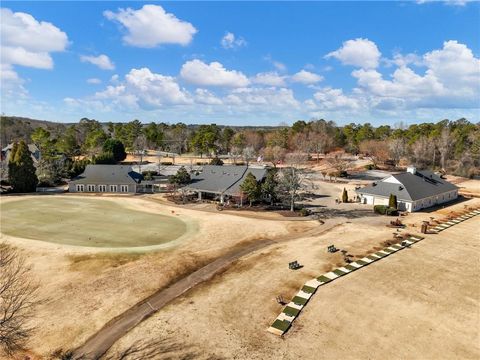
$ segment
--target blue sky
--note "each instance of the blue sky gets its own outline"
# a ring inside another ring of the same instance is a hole
[[[480,121],[480,3],[458,0],[442,2],[102,2],[2,2],[1,107],[4,114],[67,122],[86,117],[115,122],[128,121],[137,118],[143,121],[229,124],[234,125],[275,125],[300,119],[325,118],[341,124],[352,122],[367,122],[392,125],[400,121],[408,123],[465,117],[474,122]]]

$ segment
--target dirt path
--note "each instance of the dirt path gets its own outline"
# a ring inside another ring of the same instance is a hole
[[[235,261],[244,256],[271,245],[315,234],[325,233],[342,222],[331,222],[301,234],[293,235],[285,235],[274,240],[268,239],[249,244],[231,251],[168,287],[158,291],[149,297],[141,301],[126,311],[105,324],[98,332],[93,335],[81,346],[74,351],[74,359],[80,358],[85,360],[96,359],[105,354],[114,343],[139,324],[172,301],[197,285],[212,278],[213,276],[226,269]]]

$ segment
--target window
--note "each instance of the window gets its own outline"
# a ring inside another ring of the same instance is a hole
[[[110,190],[108,191],[113,192],[117,192],[117,185],[110,185]]]
[[[82,184],[77,184],[76,187],[76,191],[79,192],[84,192],[84,185]]]
[[[87,191],[90,192],[95,192],[95,185],[87,185]]]
[[[128,192],[128,185],[120,185],[120,192]]]
[[[107,186],[105,185],[98,185],[98,191],[101,192],[106,192],[107,190]]]

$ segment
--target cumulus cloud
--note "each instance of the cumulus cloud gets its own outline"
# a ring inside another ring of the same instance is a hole
[[[195,90],[195,102],[200,104],[209,105],[220,105],[223,103],[222,100],[215,95],[211,92],[208,90],[199,88]]]
[[[240,37],[237,38],[233,33],[229,32],[227,32],[222,38],[220,42],[223,48],[228,49],[234,49],[248,45],[244,38]]]
[[[335,51],[331,52],[324,57],[328,59],[332,57],[338,59],[343,64],[368,69],[378,67],[381,54],[375,43],[367,39],[357,38],[358,39],[345,41],[341,47]]]
[[[135,10],[130,8],[124,9],[119,9],[118,12],[105,11],[104,15],[107,19],[118,22],[127,31],[122,40],[128,45],[145,48],[151,48],[163,44],[171,44],[188,45],[192,40],[197,31],[195,27],[190,23],[179,19],[172,13],[167,13],[160,5],[144,5],[141,9]]]
[[[265,88],[248,87],[235,89],[226,97],[226,103],[233,105],[248,105],[270,110],[269,108],[274,107],[278,109],[283,108],[297,108],[299,104],[294,95],[292,89],[271,87]]]
[[[301,83],[307,85],[314,84],[319,82],[323,80],[322,76],[305,70],[301,70],[292,76],[291,79],[294,82]]]
[[[252,82],[256,84],[260,84],[263,85],[281,87],[286,86],[285,82],[286,76],[282,76],[280,75],[276,72],[263,72],[265,73],[260,73],[256,74],[256,76],[252,78]]]
[[[241,72],[234,70],[227,70],[220,62],[212,62],[208,64],[200,60],[196,59],[187,62],[183,64],[180,73],[181,77],[186,81],[190,83],[202,86],[213,86],[236,87],[243,87],[249,84],[248,78]]]
[[[424,74],[418,74],[401,62],[399,67],[392,74],[390,79],[384,79],[381,73],[373,69],[358,69],[351,73],[357,79],[358,87],[355,92],[365,94],[373,99],[373,104],[390,104],[394,106],[401,104],[406,107],[435,107],[439,108],[448,107],[479,107],[478,100],[480,96],[480,59],[476,58],[468,47],[455,41],[445,41],[442,49],[432,51],[423,55],[421,62],[427,68]]]
[[[447,5],[456,6],[464,6],[468,3],[474,1],[472,0],[445,0],[441,1],[435,0],[417,0],[416,3],[419,4],[424,4],[434,2],[441,2]]]
[[[67,35],[51,23],[37,20],[29,14],[21,12],[13,12],[9,9],[1,8],[1,26],[2,41],[1,50],[1,64],[16,65],[45,69],[49,69],[53,68],[53,62],[50,53],[64,51],[68,44],[68,39]]]
[[[89,84],[93,84],[93,85],[97,84],[101,84],[103,82],[100,79],[96,78],[89,78],[88,80],[87,78],[87,83]]]
[[[84,55],[80,56],[80,60],[83,62],[91,63],[91,64],[95,65],[101,69],[106,70],[112,70],[116,69],[114,64],[107,55],[101,54],[103,55],[95,56],[88,56]]]
[[[311,99],[306,101],[306,105],[312,110],[322,110],[335,111],[356,110],[360,109],[363,105],[361,99],[356,98],[352,96],[345,95],[342,89],[333,88],[329,87],[324,87],[315,92],[313,96],[314,100]]]

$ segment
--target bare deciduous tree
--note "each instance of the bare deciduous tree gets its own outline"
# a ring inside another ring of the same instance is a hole
[[[406,142],[404,138],[398,138],[391,140],[389,143],[390,156],[391,158],[394,162],[395,167],[397,167],[402,157],[406,155]]]
[[[366,140],[360,143],[359,148],[361,152],[370,156],[372,163],[376,168],[379,162],[384,162],[388,159],[389,153],[388,145],[385,141],[375,140]]]
[[[292,153],[286,155],[286,161],[289,166],[281,170],[279,178],[279,197],[285,199],[290,204],[290,211],[294,211],[295,206],[295,202],[299,197],[299,193],[306,176],[305,172],[299,166],[308,160],[308,155],[301,153]]]
[[[444,171],[446,168],[446,161],[448,157],[449,153],[453,146],[453,138],[451,135],[450,128],[447,126],[448,127],[444,127],[439,138],[437,143],[439,152],[440,152],[441,162],[441,166]]]
[[[38,285],[31,280],[31,268],[26,265],[25,258],[14,248],[2,242],[0,245],[0,350],[9,355],[23,348],[32,333],[34,329],[30,324],[35,308],[40,302],[37,295]]]

